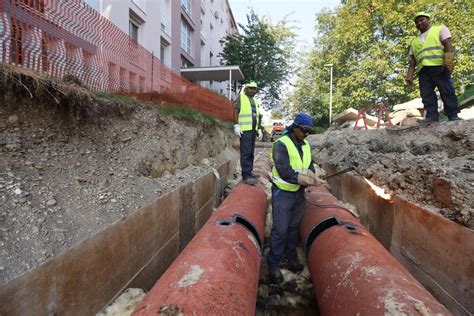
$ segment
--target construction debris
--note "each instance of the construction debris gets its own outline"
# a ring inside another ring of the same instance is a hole
[[[401,194],[413,201],[426,205],[430,205],[444,216],[474,230],[474,120],[446,122],[408,129],[396,134],[389,129],[368,131],[338,130],[331,130],[326,133],[309,137],[312,147],[316,149],[313,155],[322,163],[327,162],[335,166],[339,170],[353,166],[365,177],[392,194]],[[407,119],[417,119],[415,116]]]

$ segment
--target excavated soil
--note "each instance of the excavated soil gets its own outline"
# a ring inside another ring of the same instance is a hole
[[[363,131],[355,131],[351,129],[331,130],[322,135],[309,136],[310,141],[315,149],[314,156],[322,163],[327,162],[335,166],[339,170],[352,166],[356,168],[359,173],[389,193],[403,195],[409,199],[425,206],[434,211],[439,211],[444,216],[474,230],[474,119],[465,121],[445,122],[421,127],[405,129],[398,128]]]
[[[236,152],[227,146],[232,140],[231,127],[223,123],[194,118],[179,119],[174,116],[164,114],[155,107],[136,103],[130,104],[88,95],[89,104],[77,104],[73,107],[63,102],[44,102],[45,98],[26,98],[18,96],[14,91],[1,89],[0,112],[0,286],[53,257],[111,224],[124,218],[135,210],[148,204],[170,190],[211,170],[227,159],[235,158]]]

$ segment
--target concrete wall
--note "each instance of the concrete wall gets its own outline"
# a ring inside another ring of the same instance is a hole
[[[421,283],[443,304],[455,315],[469,315],[474,313],[474,231],[445,218],[438,213],[411,202],[400,196],[395,196],[392,202],[383,199],[375,194],[370,187],[361,177],[350,174],[345,174],[329,180],[331,191],[336,197],[357,207],[362,222],[369,230],[412,274]],[[329,175],[337,170],[326,164],[325,168]]]
[[[219,203],[229,176],[235,169],[236,161],[227,161],[216,172],[211,172],[164,195],[151,204],[136,211],[121,221],[112,225],[57,257],[50,260],[0,289],[0,315],[90,315],[96,313],[125,289],[131,287],[150,289],[166,269],[212,214],[213,209]]]

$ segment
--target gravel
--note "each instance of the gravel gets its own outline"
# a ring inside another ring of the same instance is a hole
[[[57,107],[30,103],[0,102],[0,286],[60,254],[79,242],[155,200],[161,195],[204,174],[228,159],[235,158],[235,151],[227,146],[232,136],[230,129],[220,124],[196,120],[181,120],[161,114],[153,108],[138,105],[126,117],[112,114],[90,120],[77,120],[63,113]]]

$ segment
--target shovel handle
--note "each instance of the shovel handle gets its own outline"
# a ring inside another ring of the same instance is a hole
[[[325,177],[326,180],[335,176],[336,176],[352,171],[356,169],[352,166],[349,167],[344,169],[340,171],[334,173]]]

